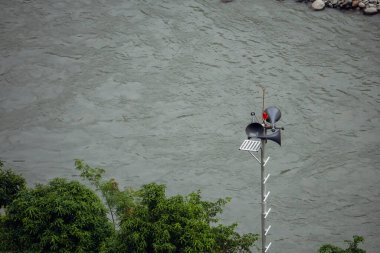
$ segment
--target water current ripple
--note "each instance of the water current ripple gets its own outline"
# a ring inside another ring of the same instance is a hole
[[[239,0],[225,5],[219,1],[123,0],[102,1],[62,0],[58,2],[7,0],[0,2],[0,86],[0,158],[24,174],[30,183],[44,182],[54,177],[76,178],[72,159],[81,158],[93,165],[107,168],[107,176],[116,177],[122,185],[136,187],[151,181],[167,183],[169,194],[184,193],[200,189],[206,198],[233,197],[223,216],[224,223],[239,222],[241,232],[260,232],[259,168],[248,155],[237,150],[244,137],[244,127],[249,121],[249,112],[261,110],[260,84],[267,88],[266,105],[279,105],[283,116],[283,147],[270,143],[270,204],[273,208],[269,221],[272,226],[270,239],[274,242],[270,252],[315,252],[322,243],[340,244],[356,233],[367,238],[364,247],[370,253],[375,253],[380,246],[380,169],[379,119],[380,111],[380,53],[377,47],[380,43],[379,16],[365,17],[354,12],[343,13],[335,10],[313,12],[304,5],[293,1]]]

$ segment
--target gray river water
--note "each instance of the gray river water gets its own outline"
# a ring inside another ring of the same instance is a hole
[[[295,253],[316,252],[323,243],[331,243],[344,247],[343,241],[357,234],[365,237],[364,249],[371,253],[380,252],[380,106],[380,16],[366,17],[357,12],[330,10],[315,13],[304,4],[291,1],[257,0],[239,0],[226,4],[217,1],[118,0],[100,1],[78,0],[74,1],[2,0],[0,4],[0,159],[24,175],[30,184],[45,182],[54,177],[64,177],[78,179],[73,160],[80,157],[91,165],[107,168],[107,177],[115,177],[124,186],[137,187],[152,181],[168,184],[168,194],[187,193],[200,189],[205,198],[211,200],[221,197],[233,197],[222,217],[224,223],[239,222],[239,232],[260,233],[260,180],[259,166],[249,154],[237,150],[245,137],[244,129],[250,121],[250,111],[260,113],[262,106],[260,85],[266,87],[265,106],[276,105],[282,110],[282,146],[269,142],[267,152],[271,157],[267,167],[272,176],[267,183],[271,194],[268,201],[272,211],[267,221],[272,227],[268,240],[272,242],[271,253]]]

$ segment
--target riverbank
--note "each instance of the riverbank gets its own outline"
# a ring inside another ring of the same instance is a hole
[[[362,14],[371,15],[376,14],[380,12],[380,0],[314,0],[316,1],[311,1],[312,3],[311,8],[318,11],[318,10],[322,10],[327,7],[332,8],[336,8],[344,10],[354,9],[355,10],[361,11],[364,13]]]

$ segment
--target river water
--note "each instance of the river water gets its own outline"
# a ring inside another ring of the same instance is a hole
[[[107,177],[115,177],[124,186],[137,187],[152,181],[168,184],[168,194],[187,193],[200,189],[206,199],[213,200],[219,197],[233,197],[222,217],[224,223],[239,222],[239,231],[260,233],[260,182],[259,166],[249,154],[237,150],[245,137],[244,128],[250,121],[250,111],[260,113],[262,106],[260,85],[266,87],[265,106],[276,105],[282,110],[282,147],[270,141],[267,151],[271,157],[266,168],[272,174],[267,186],[271,193],[268,202],[272,210],[267,220],[272,226],[268,241],[272,241],[271,253],[291,253],[316,252],[323,243],[331,243],[341,246],[355,234],[363,235],[366,241],[363,247],[370,253],[376,253],[380,247],[380,119],[380,16],[366,17],[357,12],[329,10],[314,12],[304,4],[291,1],[239,0],[226,4],[217,1],[117,0],[99,1],[79,0],[41,1],[1,0],[0,5],[0,85],[0,159],[24,175],[30,184],[45,182],[54,177],[64,177],[78,179],[73,160],[79,157],[94,166],[107,167]]]

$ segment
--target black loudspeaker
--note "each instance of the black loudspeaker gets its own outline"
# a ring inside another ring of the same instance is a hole
[[[257,138],[264,139],[270,140],[275,142],[281,146],[281,131],[282,130],[278,129],[276,131],[271,134],[263,136],[260,136]]]
[[[248,139],[253,138],[258,138],[259,135],[263,135],[264,133],[264,127],[259,123],[255,122],[250,124],[246,127],[246,132]]]
[[[280,129],[275,130],[272,134],[266,135],[265,134],[265,130],[263,126],[259,123],[255,122],[250,124],[246,127],[246,132],[248,139],[255,138],[264,139],[273,141],[277,143],[281,146],[281,133]]]
[[[278,108],[274,106],[271,106],[267,108],[263,111],[268,115],[268,119],[267,117],[266,122],[267,122],[271,125],[273,130],[274,130],[275,124],[279,119],[280,121],[281,116],[281,112]]]

